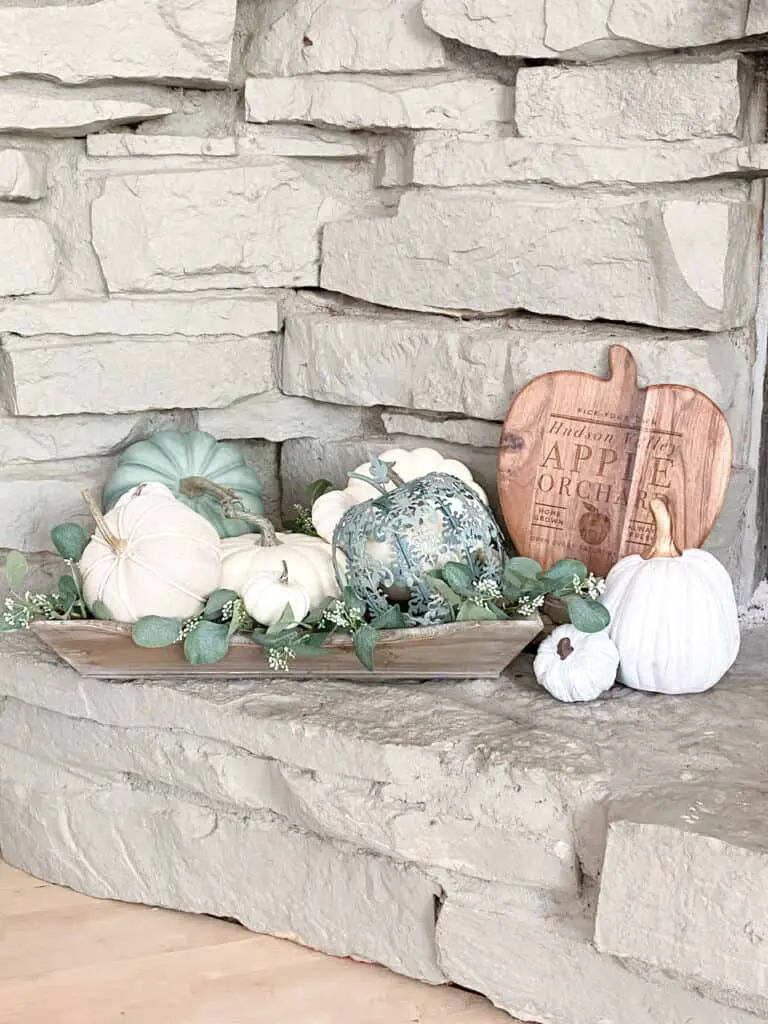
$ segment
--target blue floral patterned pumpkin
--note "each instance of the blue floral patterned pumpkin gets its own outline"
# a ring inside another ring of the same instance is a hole
[[[503,563],[503,540],[501,532],[489,509],[473,490],[457,478],[444,473],[433,473],[399,486],[394,490],[348,509],[337,526],[332,540],[338,581],[351,587],[373,618],[395,604],[402,607],[407,625],[443,623],[451,619],[450,608],[425,578],[425,574],[450,562],[469,564],[476,581],[490,579],[500,583]],[[340,551],[345,556],[342,577]]]

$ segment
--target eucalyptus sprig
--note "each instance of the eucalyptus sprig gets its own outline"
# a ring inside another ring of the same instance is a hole
[[[320,496],[333,489],[332,483],[324,479],[319,479],[310,484],[305,491],[302,502],[293,505],[293,518],[285,521],[284,526],[287,532],[304,534],[311,536],[318,536],[313,524],[311,513],[314,503]]]
[[[35,593],[21,589],[30,569],[26,558],[18,551],[10,551],[6,557],[5,574],[9,592],[3,603],[3,611],[0,617],[0,631],[5,632],[26,628],[34,621],[63,621],[93,619],[111,619],[111,614],[102,602],[96,601],[89,608],[83,595],[82,582],[77,565],[90,538],[82,526],[72,523],[66,523],[54,527],[51,533],[52,544],[68,566],[68,573],[60,576],[56,590],[50,593]]]
[[[560,560],[544,572],[540,564],[531,558],[515,557],[506,560],[500,585],[492,578],[475,578],[469,566],[459,563],[448,563],[441,569],[428,574],[427,581],[449,608],[453,621],[487,620],[529,617],[542,607],[548,596],[564,600],[570,620],[582,632],[597,632],[607,627],[611,616],[599,599],[605,587],[604,581],[591,574],[584,563],[573,559]]]

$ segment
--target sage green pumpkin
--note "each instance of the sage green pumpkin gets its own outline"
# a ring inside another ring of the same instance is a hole
[[[106,508],[111,508],[121,496],[140,483],[159,482],[169,488],[176,497],[205,518],[217,529],[221,537],[231,537],[254,531],[255,527],[242,521],[225,518],[218,498],[211,494],[185,494],[184,482],[187,478],[202,477],[218,485],[235,491],[249,512],[261,514],[263,510],[260,481],[255,471],[249,467],[236,447],[224,442],[219,442],[207,432],[158,431],[145,440],[132,443],[120,456],[116,467],[104,490],[103,501]]]

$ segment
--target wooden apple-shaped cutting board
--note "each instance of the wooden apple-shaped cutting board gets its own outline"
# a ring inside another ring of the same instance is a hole
[[[648,506],[653,497],[664,498],[674,521],[677,548],[699,547],[710,533],[721,510],[731,470],[732,442],[729,427],[721,410],[703,392],[681,385],[657,385],[638,389],[634,359],[626,347],[614,346],[609,351],[610,377],[605,379],[581,372],[552,372],[535,379],[516,395],[505,422],[500,445],[498,479],[501,508],[509,533],[519,553],[536,559],[546,568],[562,557],[582,559],[594,573],[604,576],[621,557],[646,551],[654,538],[654,521]]]

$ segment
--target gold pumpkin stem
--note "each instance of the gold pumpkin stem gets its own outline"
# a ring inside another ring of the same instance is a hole
[[[248,511],[236,491],[222,486],[206,478],[198,476],[185,477],[180,482],[179,489],[180,493],[187,497],[198,497],[204,494],[211,494],[220,502],[224,516],[229,519],[243,521],[255,527],[259,531],[261,546],[266,547],[280,546],[274,526],[266,517]]]
[[[650,509],[654,519],[656,527],[655,541],[643,557],[647,560],[654,558],[675,558],[680,557],[680,552],[675,545],[672,536],[672,520],[666,503],[660,498],[654,498],[650,503]]]
[[[102,512],[87,489],[81,492],[84,501],[96,525],[97,530],[106,544],[117,554],[125,550],[125,541],[115,535],[109,527]]]

